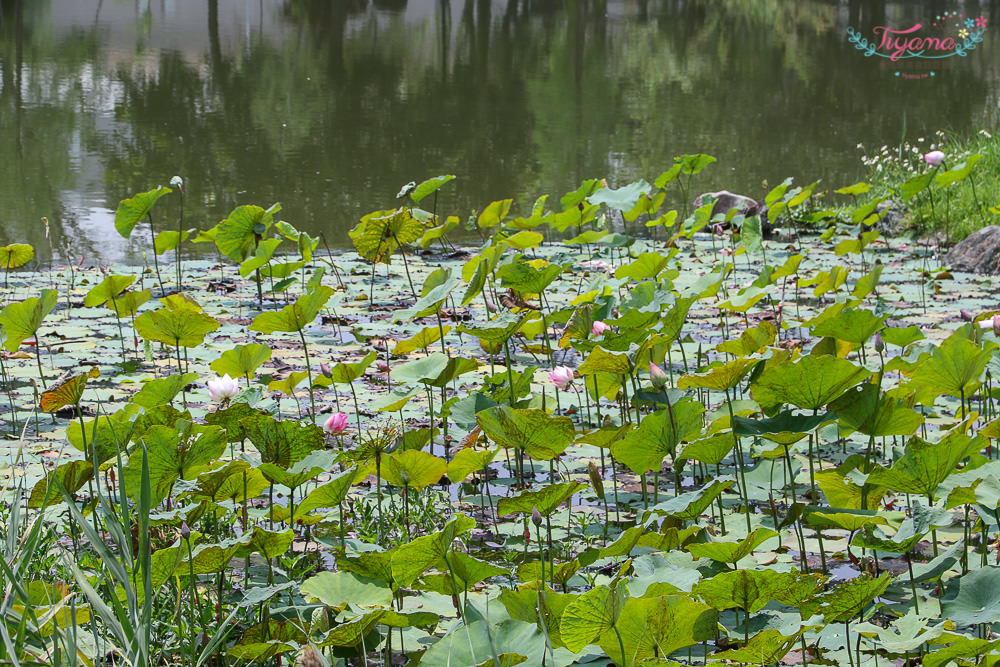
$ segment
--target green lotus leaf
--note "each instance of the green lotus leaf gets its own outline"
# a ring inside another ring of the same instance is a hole
[[[628,432],[622,440],[612,443],[611,450],[616,459],[628,467],[637,474],[660,470],[663,460],[668,454],[675,459],[677,446],[683,441],[691,439],[701,431],[704,406],[690,398],[684,398],[669,408],[661,409],[644,416],[638,427]]]
[[[349,233],[357,253],[371,263],[389,263],[393,253],[402,247],[419,239],[423,233],[425,225],[413,215],[412,210],[406,206],[395,209],[374,211],[362,217],[360,222]]]
[[[286,332],[300,332],[314,320],[319,312],[334,293],[334,289],[327,286],[319,286],[312,291],[299,297],[295,302],[284,307],[279,312],[270,311],[261,313],[255,317],[249,328],[254,331],[258,331],[267,334],[277,331]]]
[[[696,558],[706,557],[718,562],[734,564],[751,553],[760,545],[773,538],[780,537],[779,533],[760,526],[745,538],[737,542],[723,542],[695,543],[688,545],[688,551]]]
[[[586,360],[577,368],[577,372],[584,376],[599,373],[607,373],[619,376],[631,376],[634,369],[633,365],[627,353],[610,351],[600,346],[596,346],[591,351]]]
[[[830,404],[831,410],[849,427],[866,435],[880,437],[900,435],[907,436],[914,434],[924,420],[924,416],[912,409],[915,397],[911,395],[910,399],[898,399],[882,393],[876,384],[866,383],[845,394]]]
[[[435,387],[445,386],[454,378],[477,369],[479,364],[473,359],[462,357],[450,357],[443,353],[435,353],[424,357],[409,361],[393,369],[391,374],[393,379],[398,382],[419,383]]]
[[[539,630],[544,626],[554,648],[565,646],[561,631],[561,619],[567,605],[578,597],[570,594],[560,593],[549,590],[539,590],[525,587],[514,590],[503,590],[499,596],[499,601],[503,604],[511,618],[527,623],[539,625]],[[491,660],[488,667],[493,666]]]
[[[55,307],[58,300],[58,292],[54,290],[41,290],[41,297],[31,297],[21,302],[9,303],[0,314],[0,325],[5,337],[4,348],[11,352],[15,352],[24,340],[30,337],[35,336],[44,319]]]
[[[658,597],[628,598],[614,629],[604,632],[598,644],[617,665],[637,665],[648,659],[665,657],[677,650],[715,637],[717,631],[718,611],[709,606],[684,595],[667,595]]]
[[[447,469],[448,476],[451,481],[457,483],[464,481],[472,473],[484,469],[496,456],[500,452],[499,448],[484,450],[478,450],[470,448],[463,448],[457,452],[448,464]]]
[[[409,338],[397,340],[392,351],[394,355],[401,356],[417,350],[423,350],[441,339],[452,328],[448,325],[441,328],[434,326],[424,328]]]
[[[453,552],[448,558],[450,572],[424,576],[422,588],[450,596],[463,593],[470,590],[477,584],[491,577],[504,576],[510,576],[509,571],[473,557],[461,552]]]
[[[198,379],[197,373],[185,373],[183,374],[173,374],[163,378],[153,379],[146,382],[139,391],[131,399],[134,404],[147,408],[153,408],[158,406],[170,404],[176,396],[188,385]]]
[[[448,522],[443,530],[416,538],[398,547],[392,556],[391,565],[393,579],[401,586],[409,586],[430,568],[439,566],[443,561],[453,542],[456,538],[472,529],[476,524],[475,520],[461,514],[456,514],[454,518]]]
[[[278,238],[272,238],[259,241],[256,246],[253,256],[248,258],[241,262],[239,272],[242,277],[246,277],[267,264],[271,259],[282,240]]]
[[[460,325],[458,330],[484,341],[501,344],[509,339],[520,327],[525,320],[525,316],[507,312],[499,315],[490,320],[484,325],[480,326]]]
[[[813,327],[812,332],[813,336],[831,337],[858,345],[864,344],[877,332],[882,328],[888,316],[877,317],[870,310],[845,308],[837,315],[827,319]]]
[[[295,538],[294,530],[290,529],[283,531],[272,531],[264,529],[259,526],[254,526],[252,531],[241,538],[241,544],[234,554],[238,558],[245,558],[254,553],[258,553],[265,559],[272,559],[285,553],[291,545]]]
[[[102,281],[89,290],[84,299],[84,305],[87,307],[93,307],[103,305],[112,299],[117,297],[136,281],[134,276],[110,275]]]
[[[575,432],[572,420],[567,417],[555,417],[540,409],[514,409],[506,405],[500,405],[476,413],[477,422],[488,437],[505,448],[522,449],[534,460],[550,460],[562,454],[575,437]]]
[[[513,202],[512,198],[490,202],[478,216],[477,222],[477,226],[482,229],[496,226],[502,222],[508,214]]]
[[[134,320],[135,332],[144,339],[163,343],[175,347],[196,347],[203,342],[207,334],[218,329],[221,325],[216,319],[202,312],[200,307],[179,301],[168,303],[164,300],[165,306],[157,310],[144,312]]]
[[[586,485],[578,482],[564,482],[549,485],[537,490],[523,491],[515,496],[501,498],[497,505],[498,515],[502,517],[517,513],[530,515],[536,508],[543,517],[549,515],[581,489],[586,488]]]
[[[727,490],[734,484],[734,480],[727,480],[723,481],[713,481],[696,490],[679,494],[655,505],[649,509],[649,513],[661,516],[668,516],[685,521],[696,521],[709,506],[719,495]]]
[[[288,420],[278,421],[266,414],[255,414],[241,420],[246,436],[260,452],[263,462],[275,463],[280,467],[287,469],[293,464],[305,458],[313,451],[324,449],[326,445],[322,429],[314,424],[304,424]]]
[[[876,578],[864,572],[859,576],[844,582],[802,606],[803,617],[816,613],[823,614],[828,623],[848,621],[862,614],[867,607],[887,589],[892,580],[892,576],[886,572]]]
[[[914,493],[929,498],[933,496],[938,486],[950,475],[957,470],[958,463],[984,446],[981,436],[973,438],[956,431],[949,433],[941,442],[931,443],[915,436],[907,442],[904,455],[895,462],[890,469],[877,465],[868,479],[868,483],[887,486],[898,493]]]
[[[957,397],[971,397],[978,386],[986,365],[993,355],[993,350],[984,350],[968,339],[952,336],[935,349],[929,359],[918,365],[911,375],[912,382],[918,387],[918,402],[929,405],[941,394]]]
[[[28,244],[21,244],[17,243],[0,247],[0,266],[6,271],[23,266],[29,262],[34,258],[34,247]]]
[[[678,382],[678,388],[684,389],[698,387],[721,391],[727,391],[737,385],[756,364],[762,361],[760,358],[747,357],[736,359],[727,363],[713,367],[707,373],[683,375]]]
[[[394,453],[382,459],[381,468],[382,478],[389,484],[399,487],[407,487],[419,490],[429,485],[438,483],[448,470],[448,463],[443,459],[436,457],[425,451],[411,449]]]
[[[500,280],[503,287],[512,289],[521,294],[538,294],[543,292],[559,275],[562,271],[562,267],[556,264],[545,263],[541,268],[537,268],[529,262],[522,259],[518,256],[515,260],[497,268],[495,274]]]
[[[158,185],[156,188],[147,192],[138,193],[134,196],[120,201],[114,217],[114,225],[119,234],[125,238],[129,238],[136,224],[148,215],[161,197],[172,192],[170,188]]]
[[[302,459],[298,460],[286,469],[272,462],[266,462],[261,464],[258,469],[270,482],[281,485],[293,490],[301,486],[319,475],[332,469],[339,454],[331,450],[314,450]]]
[[[219,376],[228,375],[233,378],[251,377],[260,366],[272,357],[272,348],[265,344],[250,343],[236,346],[223,352],[221,356],[210,364],[210,368]]]
[[[628,588],[623,583],[612,587],[603,585],[595,587],[569,602],[563,611],[560,621],[560,633],[563,641],[567,648],[575,653],[580,652],[584,647],[598,639],[602,634],[614,628],[621,615],[629,596]]]
[[[419,203],[423,199],[431,194],[435,193],[439,189],[452,180],[457,177],[454,175],[449,174],[433,177],[425,180],[419,184],[409,193],[411,198],[415,203]]]
[[[714,654],[713,658],[744,664],[782,664],[782,660],[799,639],[804,630],[789,636],[784,635],[776,629],[767,629],[755,635],[743,646]]]
[[[133,498],[138,499],[144,452],[148,452],[148,467],[150,488],[151,506],[156,506],[169,496],[176,480],[194,478],[214,461],[218,459],[226,449],[225,433],[217,427],[190,425],[183,431],[166,426],[151,426],[142,437],[144,447],[137,447],[130,456],[123,474],[125,488]]]
[[[79,451],[85,452],[87,459],[98,464],[108,461],[120,452],[124,457],[136,427],[135,419],[138,408],[134,406],[127,406],[109,415],[103,415],[91,420],[84,420],[82,426],[78,420],[67,425],[67,440]]]
[[[70,494],[74,494],[88,482],[93,476],[93,464],[88,461],[77,460],[61,464],[51,471],[47,471],[46,477],[39,480],[32,489],[26,505],[30,508],[44,508],[52,504],[63,502],[63,498],[60,487]]]
[[[242,262],[255,253],[258,242],[263,239],[274,222],[273,216],[281,210],[280,205],[275,204],[266,209],[253,205],[239,206],[215,227],[215,236],[214,241],[220,253],[232,261],[238,263]]]
[[[872,372],[843,359],[831,356],[806,356],[793,363],[776,364],[765,369],[751,385],[751,392],[755,400],[762,406],[789,404],[808,410],[817,410],[827,405],[870,376]]]
[[[724,342],[715,347],[718,351],[731,354],[738,357],[744,357],[759,353],[764,348],[774,342],[778,330],[771,322],[764,320],[755,327],[745,330],[738,339]]]

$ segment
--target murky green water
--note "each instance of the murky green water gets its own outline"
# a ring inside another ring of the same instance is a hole
[[[708,152],[720,158],[700,178],[704,189],[723,187],[760,197],[762,179],[775,184],[787,176],[841,186],[863,176],[856,144],[877,145],[924,136],[939,128],[962,131],[994,126],[1000,89],[997,67],[1000,49],[990,37],[972,54],[942,62],[936,77],[905,81],[876,58],[865,58],[848,43],[846,28],[925,21],[933,13],[964,6],[940,3],[826,2],[767,0],[606,1],[360,0],[0,0],[0,242],[26,241],[49,253],[42,217],[47,218],[56,254],[65,244],[88,259],[140,258],[149,236],[124,241],[112,229],[113,212],[120,199],[180,175],[187,181],[187,223],[207,228],[240,204],[282,202],[284,218],[341,246],[361,213],[391,206],[402,183],[450,172],[459,177],[442,192],[438,211],[464,215],[494,199],[513,196],[526,207],[541,193],[558,196],[587,177],[606,176],[613,185],[656,176],[681,152]],[[1000,22],[1000,3],[968,5],[968,13]],[[173,222],[173,203],[160,212]]]

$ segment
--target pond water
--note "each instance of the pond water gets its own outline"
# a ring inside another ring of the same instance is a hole
[[[917,79],[897,76],[898,64],[863,56],[848,40],[848,27],[870,32],[875,25],[908,26],[949,10],[1000,22],[1000,3],[740,0],[503,1],[462,0],[0,0],[0,243],[32,242],[42,256],[65,253],[91,261],[140,260],[149,235],[124,240],[113,231],[113,214],[119,200],[180,175],[186,180],[186,223],[206,229],[239,204],[282,202],[282,217],[337,246],[350,245],[346,233],[366,211],[392,207],[402,184],[449,172],[459,177],[441,191],[437,211],[465,216],[494,199],[514,197],[524,211],[540,193],[557,198],[585,178],[606,177],[612,186],[655,177],[683,152],[705,152],[720,158],[699,177],[697,189],[725,188],[763,197],[762,180],[774,184],[788,176],[838,187],[864,177],[857,143],[873,146],[929,136],[937,128],[962,132],[995,125],[1000,51],[987,29],[984,43],[968,55],[926,64],[936,75]],[[159,213],[173,224],[177,203],[171,202]]]

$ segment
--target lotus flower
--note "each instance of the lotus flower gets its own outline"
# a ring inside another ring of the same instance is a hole
[[[346,414],[341,412],[337,412],[330,416],[324,423],[324,430],[331,435],[335,436],[341,434],[347,429],[348,423],[348,418]]]
[[[942,151],[936,150],[926,153],[923,157],[926,163],[931,166],[936,167],[940,166],[945,158],[945,154]]]
[[[658,389],[663,389],[666,385],[668,381],[668,375],[657,365],[650,360],[649,367],[650,378],[653,385]]]
[[[879,333],[876,333],[873,339],[873,344],[875,349],[878,353],[882,353],[885,349],[885,343]]]
[[[226,374],[226,375],[210,380],[206,383],[209,393],[210,398],[213,402],[220,403],[227,401],[236,396],[239,392],[239,386],[237,381]]]
[[[566,390],[573,382],[575,375],[574,370],[566,366],[556,366],[549,374],[550,380],[560,389]]]
[[[601,320],[597,320],[593,322],[591,331],[593,336],[600,336],[606,331],[612,327]]]

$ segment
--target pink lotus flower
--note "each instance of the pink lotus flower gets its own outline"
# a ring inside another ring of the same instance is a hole
[[[565,390],[573,383],[575,376],[574,370],[566,366],[556,366],[549,374],[550,380],[555,384],[557,388]]]
[[[668,375],[657,365],[650,360],[649,367],[650,378],[653,385],[658,389],[665,387],[668,381]]]
[[[335,436],[341,434],[347,429],[348,423],[348,419],[347,415],[341,412],[337,412],[330,416],[324,423],[324,430],[329,434]]]
[[[945,158],[945,154],[942,151],[936,150],[927,153],[923,157],[926,163],[931,166],[936,167],[940,166]]]
[[[207,381],[206,385],[208,389],[210,399],[214,402],[221,403],[235,397],[239,392],[239,386],[237,381],[227,374]]]
[[[603,321],[597,320],[593,322],[591,331],[593,336],[600,336],[611,327]]]

